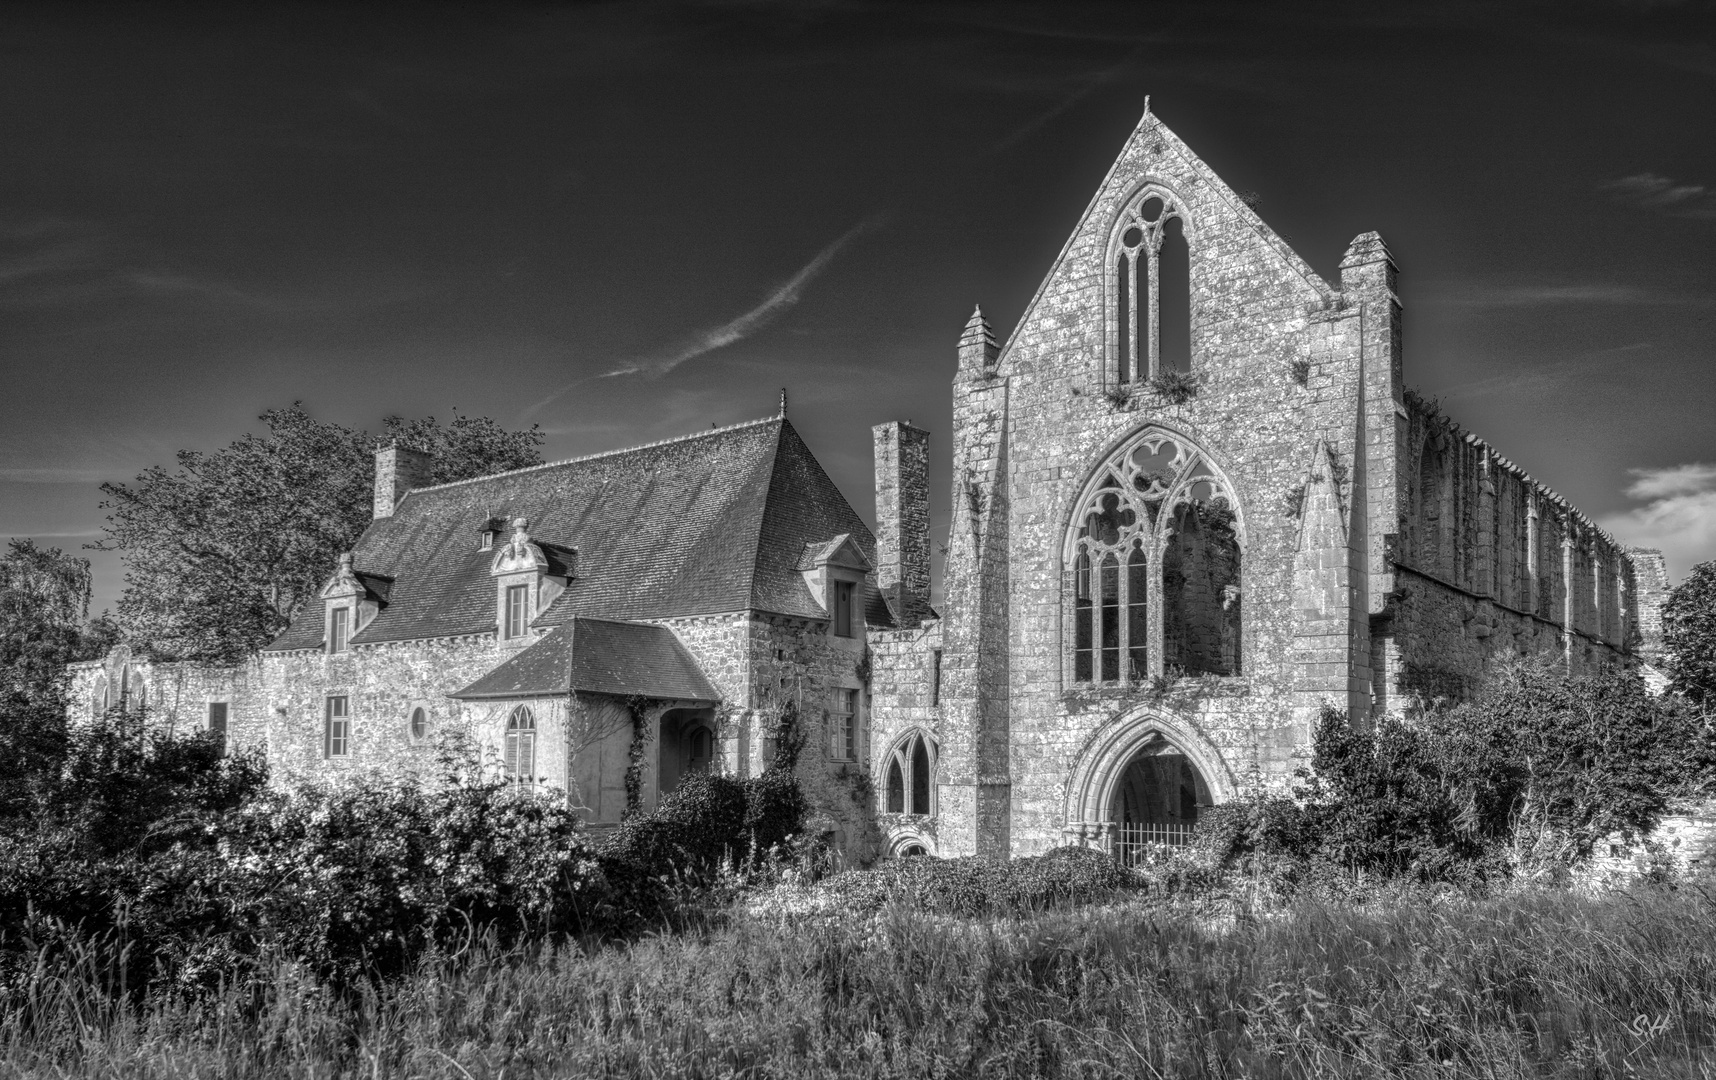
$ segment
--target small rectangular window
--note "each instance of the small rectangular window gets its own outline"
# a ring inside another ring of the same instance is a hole
[[[208,718],[207,731],[224,753],[226,742],[228,704],[224,702],[211,702],[208,706]]]
[[[325,757],[330,758],[344,757],[350,754],[351,721],[349,707],[349,698],[345,696],[328,696],[326,700],[325,741],[324,745]]]
[[[834,742],[833,753],[836,758],[849,761],[857,760],[859,739],[858,689],[837,689],[834,694]]]
[[[855,584],[850,582],[835,582],[835,590],[833,620],[835,636],[856,637],[854,623],[854,598]]]
[[[328,653],[337,653],[346,651],[348,645],[350,608],[340,607],[332,610],[330,614],[330,626],[328,640]]]
[[[507,587],[505,599],[505,637],[512,639],[525,637],[528,627],[528,585],[515,585]]]
[[[932,654],[932,665],[930,695],[930,707],[939,707],[940,703],[942,674],[942,661],[943,653],[941,649],[933,649]]]

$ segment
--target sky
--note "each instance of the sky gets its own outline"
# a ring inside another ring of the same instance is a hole
[[[543,430],[550,461],[772,415],[784,386],[793,423],[861,514],[872,514],[870,426],[905,418],[933,432],[935,529],[946,532],[954,344],[975,303],[1006,337],[1143,111],[1145,101],[1329,281],[1353,236],[1379,229],[1401,265],[1407,382],[1626,542],[1664,548],[1674,580],[1716,552],[1716,8],[1707,3],[983,4],[869,2],[411,6],[5,4],[0,25],[0,533],[75,550],[101,536],[100,485],[259,430],[258,413],[300,399],[315,417],[373,430],[384,416],[473,414]],[[85,551],[95,562],[97,611],[123,587],[116,555]]]

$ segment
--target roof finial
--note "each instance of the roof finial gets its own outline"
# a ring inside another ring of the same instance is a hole
[[[1150,114],[1150,95],[1147,94],[1145,98],[1144,114],[1144,118],[1149,118]]]
[[[784,386],[780,391],[779,417],[785,418],[787,414],[787,391]]]

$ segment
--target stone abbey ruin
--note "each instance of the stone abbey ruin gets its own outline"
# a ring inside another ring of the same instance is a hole
[[[1665,575],[1659,555],[1625,549],[1564,500],[1405,388],[1397,265],[1375,232],[1356,237],[1328,283],[1152,114],[1144,115],[1005,343],[976,311],[959,339],[953,390],[953,506],[941,610],[931,609],[928,432],[895,422],[874,429],[877,530],[853,511],[783,414],[685,438],[436,487],[423,487],[424,461],[395,447],[377,451],[374,521],[313,603],[261,655],[232,668],[152,662],[123,649],[74,671],[83,709],[144,700],[169,723],[218,727],[232,744],[263,747],[277,777],[428,768],[437,731],[468,731],[518,781],[566,794],[598,830],[652,806],[690,772],[754,775],[771,764],[784,720],[809,737],[797,765],[824,832],[848,854],[1023,855],[1070,843],[1109,848],[1184,840],[1202,807],[1289,782],[1325,704],[1361,719],[1463,694],[1499,658],[1547,653],[1573,672],[1639,663],[1653,643]]]

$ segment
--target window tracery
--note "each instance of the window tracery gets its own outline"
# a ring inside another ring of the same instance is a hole
[[[1070,550],[1072,569],[1072,679],[1079,683],[1138,683],[1169,672],[1239,675],[1240,548],[1236,501],[1226,482],[1194,444],[1164,429],[1147,427],[1103,463],[1073,514]]]
[[[887,757],[884,812],[898,814],[932,815],[936,746],[922,731],[916,731],[898,742]]]
[[[1111,248],[1110,292],[1114,323],[1112,346],[1112,378],[1120,386],[1143,381],[1165,371],[1190,371],[1190,274],[1186,211],[1174,195],[1152,185],[1142,190],[1119,216]]]

